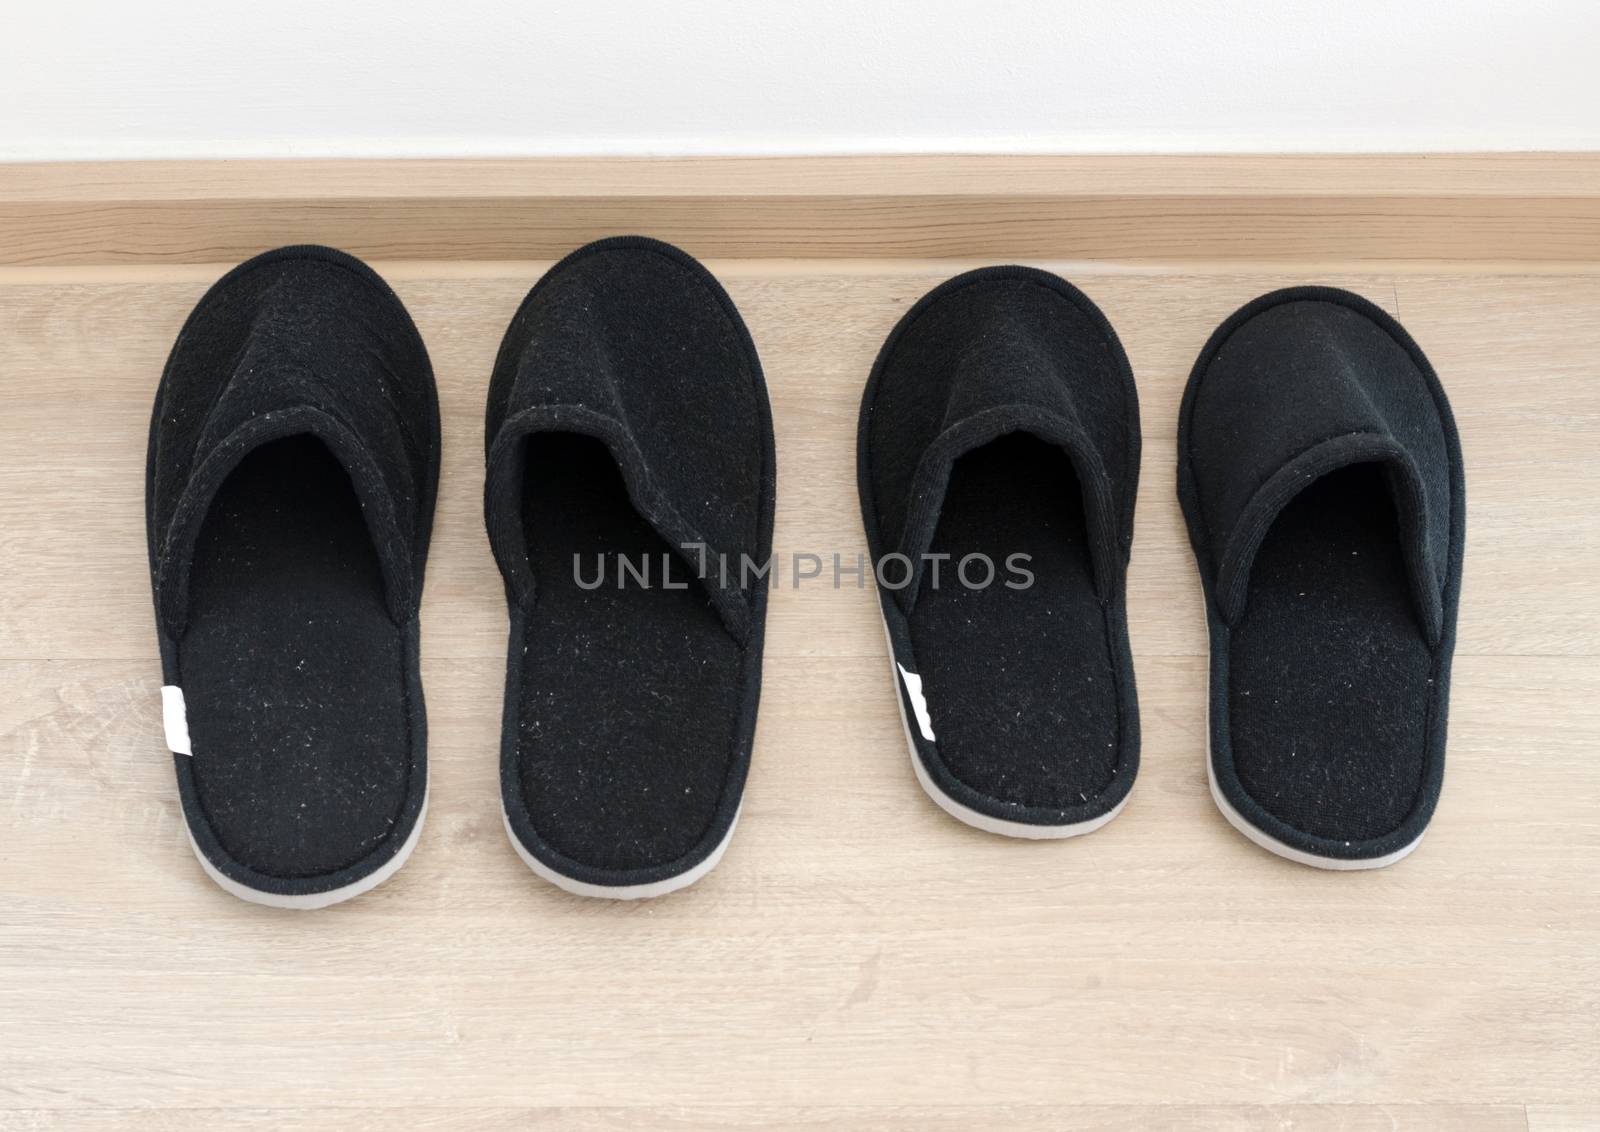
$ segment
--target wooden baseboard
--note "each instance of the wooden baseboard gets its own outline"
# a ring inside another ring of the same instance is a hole
[[[644,231],[707,257],[887,257],[1036,258],[1162,263],[1209,261],[1376,263],[1522,262],[1564,265],[1600,262],[1600,153],[1527,154],[1020,157],[998,156],[888,156],[763,158],[128,162],[0,165],[0,265],[229,262],[276,244],[319,241],[379,259],[548,259],[600,235]]]

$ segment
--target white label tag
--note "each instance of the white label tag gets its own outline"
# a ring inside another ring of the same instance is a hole
[[[923,737],[930,742],[936,740],[931,725],[931,719],[922,689],[922,681],[919,675],[909,672],[896,662],[896,666],[906,686],[918,726]]]
[[[173,753],[192,757],[191,743],[187,722],[185,697],[180,686],[162,686],[163,721],[167,745]]]

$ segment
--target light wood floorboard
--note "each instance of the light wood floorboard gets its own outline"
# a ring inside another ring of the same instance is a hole
[[[542,265],[403,264],[391,274],[431,350],[443,399],[445,458],[423,633],[433,772],[429,822],[410,865],[377,892],[321,914],[287,915],[239,903],[209,884],[188,852],[161,730],[142,512],[144,442],[153,387],[179,325],[216,269],[5,269],[0,279],[0,842],[0,1128],[573,1127],[952,1128],[1571,1129],[1600,1127],[1600,272],[1312,275],[1250,270],[1185,271],[1065,265],[1123,335],[1138,381],[1146,441],[1129,598],[1144,729],[1144,765],[1128,811],[1099,834],[1065,843],[1004,842],[953,823],[919,793],[905,755],[871,590],[815,583],[773,593],[763,708],[743,821],[723,865],[696,888],[652,904],[614,905],[569,897],[540,882],[512,855],[500,827],[495,766],[506,615],[481,523],[482,407],[492,356],[508,318]],[[1469,470],[1469,538],[1445,797],[1423,847],[1400,867],[1373,874],[1323,874],[1271,858],[1234,833],[1211,806],[1204,779],[1204,638],[1197,582],[1173,492],[1175,411],[1191,361],[1214,325],[1265,289],[1315,279],[1357,289],[1399,316],[1433,358],[1457,411]],[[747,318],[768,372],[779,440],[779,553],[862,553],[853,464],[856,402],[877,348],[900,312],[952,269],[929,263],[712,262]]]

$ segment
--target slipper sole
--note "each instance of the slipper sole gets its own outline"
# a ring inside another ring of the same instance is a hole
[[[186,823],[185,830],[188,844],[208,877],[227,893],[241,900],[267,907],[290,910],[315,910],[338,904],[371,891],[393,876],[405,863],[419,842],[427,811],[426,794],[412,829],[399,850],[385,863],[359,879],[343,886],[318,893],[288,895],[269,892],[243,884],[224,875],[207,859]]]

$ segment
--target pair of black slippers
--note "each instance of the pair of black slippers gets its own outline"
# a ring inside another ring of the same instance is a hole
[[[419,836],[428,793],[418,614],[439,469],[438,400],[425,348],[396,295],[360,261],[326,248],[291,246],[241,264],[206,293],[182,329],[156,393],[147,465],[147,527],[162,665],[164,722],[192,844],[207,873],[235,896],[279,907],[318,908],[372,889],[402,865]],[[653,240],[626,237],[585,246],[551,269],[513,316],[491,376],[486,423],[485,525],[506,586],[510,626],[501,759],[503,818],[517,852],[535,872],[574,893],[626,898],[660,895],[693,882],[719,861],[738,817],[756,718],[775,494],[773,434],[764,380],[749,334],[720,284],[687,254]],[[1203,354],[1183,410],[1183,496],[1207,588],[1213,639],[1213,762],[1218,801],[1258,841],[1320,863],[1381,864],[1414,844],[1437,796],[1461,537],[1461,465],[1447,406],[1426,362],[1394,322],[1354,296],[1316,290],[1268,296],[1233,318]],[[962,275],[921,300],[889,338],[868,387],[861,419],[861,498],[874,557],[904,555],[905,585],[878,578],[919,777],[943,806],[977,826],[1037,837],[1088,831],[1120,809],[1137,770],[1137,719],[1122,597],[1140,442],[1131,374],[1111,327],[1082,294],[1047,273],[1007,267]],[[974,555],[1005,562],[1008,584],[966,585]]]
[[[1230,822],[1254,842],[1291,860],[1329,869],[1367,869],[1394,863],[1415,848],[1436,806],[1443,772],[1447,699],[1462,562],[1465,499],[1462,459],[1450,408],[1429,362],[1397,321],[1356,294],[1304,286],[1261,296],[1228,318],[1207,341],[1189,378],[1178,425],[1178,491],[1203,585],[1210,639],[1209,774],[1213,799]],[[1139,724],[1124,599],[1140,453],[1139,412],[1129,363],[1106,317],[1077,289],[1044,271],[1006,266],[970,272],[935,288],[907,313],[885,343],[865,393],[858,432],[860,494],[915,771],[938,805],[972,826],[1021,838],[1065,837],[1097,830],[1124,808],[1139,765]],[[994,570],[1018,554],[1025,571]]]
[[[192,846],[212,879],[239,897],[279,907],[318,908],[368,891],[398,870],[417,842],[427,801],[426,726],[419,666],[419,609],[439,472],[440,435],[435,381],[419,334],[393,291],[361,261],[323,247],[286,247],[245,262],[210,288],[182,328],[157,392],[150,433],[146,505],[167,733]],[[693,882],[720,859],[737,817],[756,718],[767,588],[719,567],[771,554],[775,456],[766,388],[752,341],[726,293],[704,268],[674,247],[631,237],[591,244],[563,260],[532,289],[509,325],[490,380],[486,424],[485,525],[506,586],[510,624],[501,763],[504,820],[517,851],[532,869],[570,891],[625,898],[657,895]]]

